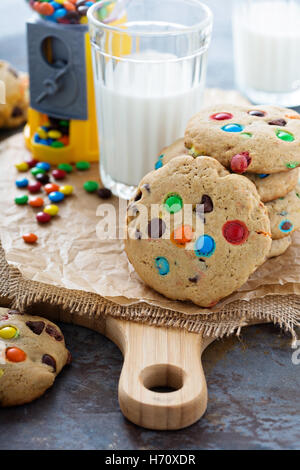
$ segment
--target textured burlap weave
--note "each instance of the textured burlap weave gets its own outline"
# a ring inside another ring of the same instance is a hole
[[[18,270],[6,262],[4,252],[0,244],[0,303],[22,311],[29,311],[34,310],[34,306],[44,304],[55,309],[54,319],[77,324],[88,324],[83,320],[89,319],[91,324],[102,316],[109,315],[119,318],[147,323],[151,325],[185,328],[189,331],[211,336],[220,337],[234,333],[239,334],[241,328],[254,321],[273,322],[292,334],[293,338],[296,339],[295,327],[300,325],[300,297],[295,295],[283,296],[268,296],[250,301],[237,301],[233,302],[217,313],[207,315],[203,314],[193,316],[160,308],[156,308],[142,303],[127,307],[118,305],[96,294],[56,287],[33,281],[24,279]]]

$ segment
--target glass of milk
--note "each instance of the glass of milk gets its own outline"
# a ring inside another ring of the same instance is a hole
[[[129,200],[143,176],[154,169],[160,150],[183,135],[188,120],[201,108],[206,74],[206,55],[210,41],[212,26],[212,14],[208,7],[197,0],[121,0],[112,5],[117,13],[111,12],[112,22],[107,19],[101,20],[102,2],[95,4],[88,12],[93,61],[97,112],[100,146],[100,171],[103,184],[119,197]]]
[[[253,102],[295,107],[300,105],[300,0],[236,0],[233,13],[233,28],[236,82],[239,89]]]

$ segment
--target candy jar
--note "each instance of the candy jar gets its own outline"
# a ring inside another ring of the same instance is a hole
[[[97,161],[99,156],[92,64],[90,45],[86,13],[89,7],[98,1],[74,0],[29,0],[29,4],[37,14],[36,17],[27,21],[27,39],[30,82],[30,107],[28,115],[28,122],[24,131],[26,145],[33,154],[33,158],[56,164],[64,162],[75,162],[80,160]],[[100,12],[104,19],[109,14],[114,2],[108,1],[103,3],[103,7]]]

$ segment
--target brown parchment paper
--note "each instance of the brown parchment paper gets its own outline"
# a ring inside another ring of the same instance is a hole
[[[87,194],[82,187],[85,180],[99,180],[98,164],[94,164],[88,172],[74,172],[63,182],[75,186],[75,193],[59,205],[61,213],[49,223],[43,226],[38,225],[35,219],[36,210],[28,206],[18,206],[14,204],[14,197],[28,191],[16,189],[14,181],[19,175],[14,166],[15,162],[22,161],[28,152],[24,147],[23,134],[18,134],[0,145],[0,228],[1,240],[6,259],[28,283],[25,291],[35,285],[40,291],[42,285],[92,294],[95,303],[98,296],[121,308],[120,312],[131,306],[138,311],[141,304],[146,306],[140,315],[144,318],[152,316],[153,312],[164,312],[168,315],[176,312],[180,325],[180,313],[185,317],[202,315],[206,318],[219,312],[223,313],[230,310],[229,306],[235,305],[232,311],[237,312],[239,302],[246,302],[262,299],[268,296],[276,296],[293,295],[295,300],[300,293],[300,233],[293,234],[293,244],[283,256],[268,261],[235,293],[225,299],[212,309],[202,309],[189,302],[171,301],[149,288],[141,281],[128,261],[123,249],[123,241],[118,239],[100,239],[98,235],[103,229],[104,204],[113,204],[117,216],[121,213],[117,228],[122,229],[126,205],[114,197],[106,201],[101,201],[95,194]],[[40,239],[34,246],[24,244],[21,235],[26,232],[35,232]],[[210,103],[217,96],[216,101],[224,101],[224,95],[219,96],[218,92],[209,91]],[[230,100],[236,102],[239,95],[231,91]],[[14,278],[15,290],[20,279],[17,274]],[[29,280],[40,284],[29,284]],[[260,304],[260,315],[264,305]],[[298,316],[293,312],[293,319]]]

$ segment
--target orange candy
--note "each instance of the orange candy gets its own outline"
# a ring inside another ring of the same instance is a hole
[[[26,353],[22,350],[16,347],[10,347],[6,349],[6,359],[11,362],[22,362],[26,360]]]
[[[54,12],[55,11],[53,6],[48,3],[44,2],[40,4],[38,11],[41,14],[47,16],[51,16]]]
[[[40,207],[44,205],[44,200],[40,197],[34,197],[36,198],[31,198],[29,201],[29,205],[32,207]]]
[[[60,138],[59,141],[60,142],[62,142],[65,146],[69,145],[69,138],[68,136],[64,136]]]
[[[44,187],[45,192],[48,194],[52,192],[59,191],[60,186],[54,183],[48,183],[50,184],[46,184]]]
[[[292,119],[300,120],[300,115],[286,115],[287,118]]]
[[[73,3],[69,1],[65,1],[63,4],[63,7],[68,11],[74,11],[76,9]]]
[[[31,244],[35,243],[38,239],[38,238],[35,234],[31,233],[27,233],[29,234],[24,234],[22,237],[25,242],[29,244]]]
[[[171,235],[171,241],[178,246],[184,247],[186,243],[188,243],[192,241],[193,237],[193,230],[191,226],[187,225],[182,225],[184,226],[180,226],[173,231]]]

